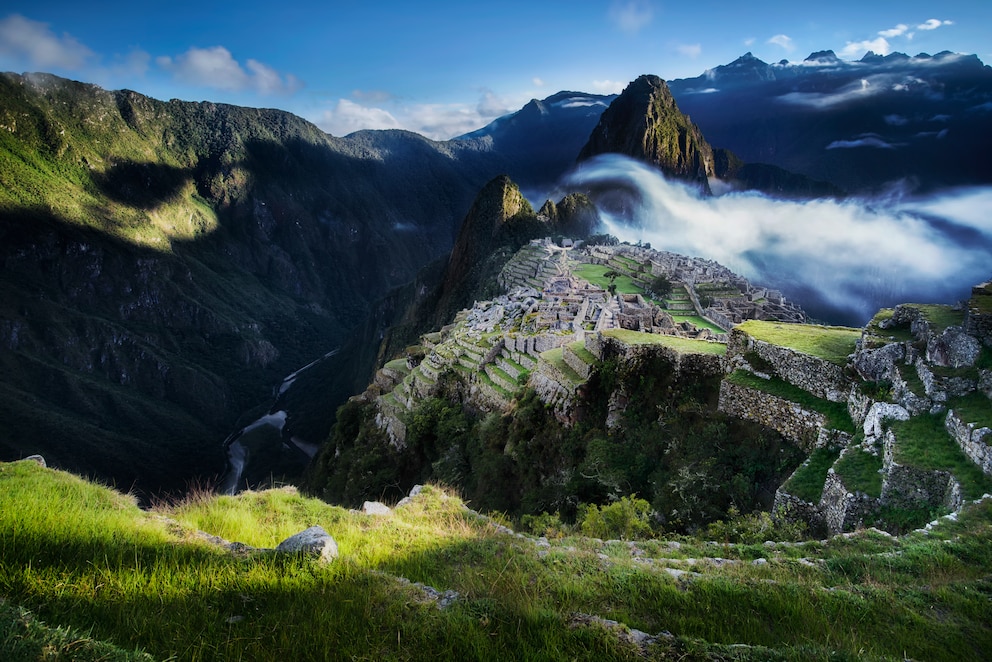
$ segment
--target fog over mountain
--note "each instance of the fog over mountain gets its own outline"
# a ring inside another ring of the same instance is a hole
[[[599,207],[607,231],[624,240],[649,242],[655,248],[713,259],[751,279],[778,288],[817,317],[832,323],[864,324],[878,308],[909,300],[953,302],[967,297],[971,284],[987,279],[992,271],[992,219],[986,211],[992,207],[992,187],[967,187],[944,190],[922,198],[893,192],[883,197],[854,197],[844,200],[782,201],[753,191],[705,198],[693,186],[667,179],[651,167],[619,155],[603,155],[584,163],[566,178],[564,185],[589,191]]]

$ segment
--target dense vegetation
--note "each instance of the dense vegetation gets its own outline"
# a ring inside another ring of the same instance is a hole
[[[476,507],[516,516],[555,512],[568,521],[574,520],[583,504],[606,504],[634,494],[649,502],[657,514],[656,529],[690,530],[721,517],[731,505],[743,513],[770,506],[775,489],[803,459],[799,450],[770,430],[720,414],[715,408],[720,378],[675,372],[670,360],[657,353],[639,361],[606,359],[583,388],[582,409],[578,422],[564,426],[531,389],[522,390],[508,414],[468,411],[459,400],[460,379],[450,374],[441,396],[425,401],[413,412],[404,447],[396,448],[375,424],[375,405],[352,400],[339,410],[337,425],[308,477],[306,490],[331,502],[357,504],[367,499],[396,499],[413,485],[433,480],[455,487]],[[626,405],[611,412],[610,395],[616,391],[626,394]]]

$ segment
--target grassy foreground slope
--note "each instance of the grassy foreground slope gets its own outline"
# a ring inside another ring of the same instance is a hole
[[[987,617],[992,575],[992,502],[970,506],[954,521],[899,539],[868,532],[808,543],[751,545],[720,544],[684,537],[661,540],[613,541],[574,537],[548,541],[511,534],[440,489],[429,488],[385,518],[337,508],[286,490],[246,493],[236,497],[204,497],[149,512],[138,509],[129,497],[70,475],[22,462],[0,465],[0,596],[12,607],[0,610],[0,658],[11,659],[26,643],[10,621],[27,609],[48,625],[64,626],[119,650],[119,660],[144,656],[122,652],[139,649],[155,659],[203,660],[342,659],[795,659],[978,659],[992,646],[992,632]],[[299,556],[234,555],[195,536],[196,529],[259,547],[270,547],[286,536],[318,523],[336,538],[342,556],[326,566]],[[439,601],[429,587],[451,599]],[[656,635],[646,639],[630,628]]]

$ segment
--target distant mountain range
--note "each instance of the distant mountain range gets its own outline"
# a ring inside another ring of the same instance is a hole
[[[747,164],[768,164],[853,192],[869,192],[897,182],[921,191],[951,186],[992,182],[992,70],[975,56],[949,53],[880,56],[870,52],[857,62],[840,60],[831,50],[814,53],[800,63],[781,62],[769,64],[748,53],[729,64],[716,67],[695,78],[666,81],[680,110],[688,115],[711,146],[730,150]],[[512,164],[529,164],[510,172],[525,191],[552,183],[574,164],[573,148],[585,144],[601,113],[614,97],[602,97],[576,92],[562,92],[541,101],[532,100],[521,110],[459,139],[491,139],[495,150],[509,157]]]

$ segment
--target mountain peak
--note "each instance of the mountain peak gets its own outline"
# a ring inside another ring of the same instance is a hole
[[[804,61],[807,62],[821,62],[825,63],[830,62],[840,62],[840,59],[838,58],[833,50],[825,50],[811,53]]]
[[[707,185],[707,176],[713,174],[713,151],[698,128],[680,111],[668,86],[660,77],[653,75],[642,75],[628,85],[618,98],[607,108],[579,156],[581,161],[603,153],[620,153],[654,165],[667,175]]]

